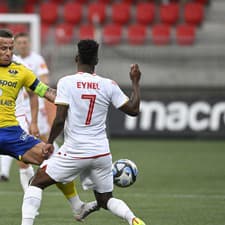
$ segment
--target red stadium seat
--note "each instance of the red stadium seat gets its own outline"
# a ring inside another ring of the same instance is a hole
[[[128,43],[134,45],[140,45],[145,43],[147,34],[147,29],[145,25],[135,24],[133,24],[129,26],[128,27],[127,33],[128,37]]]
[[[9,11],[8,5],[5,3],[0,3],[0,13],[8,13]]]
[[[82,25],[79,30],[78,35],[78,39],[94,39],[95,34],[95,30],[93,25],[87,24],[83,25]]]
[[[63,13],[65,23],[66,22],[73,24],[73,25],[76,24],[80,23],[82,16],[82,5],[80,3],[72,2],[67,2],[66,4],[65,2]]]
[[[170,43],[170,39],[171,31],[170,26],[165,24],[155,24],[157,25],[153,26],[152,31],[152,42],[156,45],[165,45]]]
[[[14,33],[14,35],[21,32],[28,32],[28,24],[8,24],[7,27],[9,29]]]
[[[86,3],[89,1],[87,0],[76,0],[77,3],[83,3],[81,4]]]
[[[90,3],[88,7],[88,21],[91,23],[103,23],[105,21],[106,17],[106,7],[104,3],[100,3],[96,2],[94,3]]]
[[[195,2],[203,4],[208,4],[209,2],[209,0],[195,0]]]
[[[204,6],[202,4],[198,3],[191,2],[186,4],[184,8],[184,18],[185,22],[194,25],[200,25],[202,22],[204,18]]]
[[[54,3],[60,4],[64,2],[64,0],[49,0],[52,2],[56,2]]]
[[[121,0],[121,2],[126,3],[132,4],[136,1],[132,0]]]
[[[155,17],[155,4],[153,3],[141,2],[137,4],[136,9],[136,19],[137,23],[146,24],[152,23],[154,21]]]
[[[161,4],[160,7],[159,15],[160,17],[160,21],[161,23],[165,23],[171,25],[177,23],[177,22],[179,18],[179,4],[175,3],[171,3],[167,4]]]
[[[27,2],[24,7],[24,10],[22,10],[26,13],[34,13],[35,12],[35,8],[34,3]]]
[[[196,34],[196,30],[195,26],[190,25],[186,24],[181,24],[176,27],[176,42],[180,45],[192,45],[194,43]]]
[[[128,22],[130,19],[130,4],[124,3],[120,2],[122,3],[114,3],[112,6],[112,21],[115,23],[121,24],[122,25],[128,23]]]
[[[105,25],[103,29],[103,42],[110,45],[119,44],[121,42],[122,38],[122,27],[120,25],[114,24],[107,24],[109,25]]]
[[[71,42],[73,38],[73,26],[71,24],[63,23],[62,24],[58,24],[55,28],[55,40],[57,44],[66,44]]]
[[[40,15],[42,22],[51,24],[55,23],[58,17],[58,5],[56,3],[52,2],[43,2],[40,6]]]
[[[97,2],[101,3],[108,4],[112,1],[110,0],[97,0]]]

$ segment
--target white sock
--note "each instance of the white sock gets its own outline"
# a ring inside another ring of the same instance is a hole
[[[32,166],[30,164],[29,167],[24,169],[19,169],[20,175],[20,179],[21,185],[23,189],[24,193],[28,187],[30,179],[34,176],[34,171]]]
[[[114,198],[110,198],[107,204],[108,211],[109,209],[113,214],[118,216],[128,221],[129,224],[132,225],[132,219],[135,218],[134,214],[133,213],[129,208],[126,203],[119,199]]]
[[[1,167],[0,172],[1,170],[1,175],[3,175],[9,178],[9,175],[12,162],[13,158],[9,156],[3,155],[1,157],[1,161],[0,165]]]
[[[79,195],[77,195],[74,197],[68,198],[68,200],[70,203],[72,210],[74,214],[78,214],[80,212],[81,206],[85,203],[81,201],[79,197]]]
[[[41,203],[42,197],[42,189],[39,188],[34,186],[29,186],[26,191],[24,195],[22,209],[22,221],[21,225],[33,225],[35,217],[36,216]]]

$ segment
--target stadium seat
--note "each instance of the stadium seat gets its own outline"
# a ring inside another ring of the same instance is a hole
[[[103,27],[103,42],[110,45],[119,44],[121,42],[122,38],[122,27],[120,25],[114,24],[108,24]]]
[[[67,44],[71,42],[72,42],[73,36],[73,26],[70,24],[66,23],[63,23],[56,25],[55,30],[55,40],[57,44]]]
[[[82,5],[80,3],[72,2],[67,2],[66,4],[65,2],[63,13],[64,20],[65,22],[73,24],[73,25],[76,24],[80,23],[82,16]]]
[[[176,27],[176,40],[177,44],[182,45],[192,45],[194,43],[196,34],[196,30],[195,26],[194,26],[187,24],[181,24]]]
[[[110,0],[97,0],[97,2],[101,3],[108,4],[112,1]]]
[[[145,25],[137,24],[133,24],[129,26],[128,25],[127,31],[128,43],[132,45],[140,45],[145,43],[147,34],[147,29]]]
[[[30,2],[32,3],[28,2],[24,5],[24,7],[23,11],[26,13],[34,13],[35,12],[35,8],[34,3]]]
[[[193,2],[189,2],[191,3],[186,3],[185,7],[184,8],[184,21],[187,23],[194,25],[200,25],[202,22],[204,18],[204,6],[202,4]]]
[[[8,13],[9,11],[8,5],[5,3],[0,3],[0,13]]]
[[[63,3],[65,0],[49,0],[58,4],[59,4]]]
[[[76,0],[77,3],[83,3],[81,4],[86,3],[89,1],[87,0]]]
[[[121,2],[126,3],[132,4],[136,1],[134,0],[121,0]]]
[[[95,34],[94,26],[90,24],[85,24],[81,26],[80,26],[78,34],[78,39],[94,39],[94,35],[95,37],[94,32]]]
[[[105,21],[106,17],[106,5],[104,3],[94,2],[95,3],[90,3],[88,7],[88,19],[89,23],[103,23]]]
[[[14,34],[14,35],[21,32],[28,32],[28,25],[26,24],[8,24],[7,27],[7,29],[10,29]]]
[[[51,24],[55,23],[58,17],[58,8],[56,3],[52,2],[43,2],[42,4],[41,2],[40,9],[40,15],[42,22]]]
[[[122,25],[128,23],[128,22],[130,19],[130,4],[119,2],[118,4],[117,2],[112,5],[112,21],[113,23],[117,23]]]
[[[165,45],[170,43],[170,39],[171,31],[170,26],[165,24],[157,24],[152,27],[152,42],[156,45]]]
[[[141,2],[137,4],[136,9],[136,22],[139,23],[144,24],[148,24],[153,22],[155,18],[155,4],[153,3]]]
[[[209,2],[209,0],[194,0],[195,2],[203,4],[208,4]]]
[[[163,23],[171,25],[176,24],[179,18],[179,4],[175,3],[169,3],[167,4],[161,4],[160,7],[159,11],[160,23]]]

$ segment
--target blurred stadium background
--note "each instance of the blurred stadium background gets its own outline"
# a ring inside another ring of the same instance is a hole
[[[140,65],[142,73],[142,99],[140,116],[136,119],[125,116],[111,108],[108,132],[111,138],[111,143],[114,160],[121,158],[128,158],[136,162],[139,168],[139,176],[136,183],[131,187],[126,189],[116,188],[115,192],[120,197],[128,202],[131,206],[148,224],[167,225],[225,225],[225,219],[224,209],[225,205],[225,169],[224,165],[225,153],[225,99],[225,62],[225,0],[219,0],[120,0],[116,1],[108,0],[16,0],[0,0],[0,21],[1,27],[8,27],[16,33],[22,31],[31,32],[31,16],[36,15],[38,26],[31,37],[35,48],[44,56],[50,69],[50,85],[55,87],[58,79],[64,75],[71,74],[75,71],[74,57],[76,53],[75,45],[80,38],[94,38],[101,43],[100,54],[100,61],[96,72],[117,81],[129,95],[129,65],[136,62]],[[16,166],[13,166],[10,183],[0,184],[0,192],[2,203],[0,209],[0,224],[19,225],[22,194],[17,174]],[[36,224],[61,224],[75,224],[71,217],[69,207],[54,187],[45,193],[43,208]],[[90,217],[86,224],[96,224],[105,223],[109,225],[126,223],[103,211]],[[94,199],[92,195],[82,191],[79,187],[82,198],[86,200]],[[26,17],[27,22],[19,22],[18,17]]]

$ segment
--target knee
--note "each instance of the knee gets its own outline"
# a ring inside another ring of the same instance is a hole
[[[32,179],[31,178],[30,184],[31,186],[35,186],[41,189],[44,189],[49,186],[56,183],[53,179],[52,179],[45,173],[44,169],[42,169],[40,168]]]

